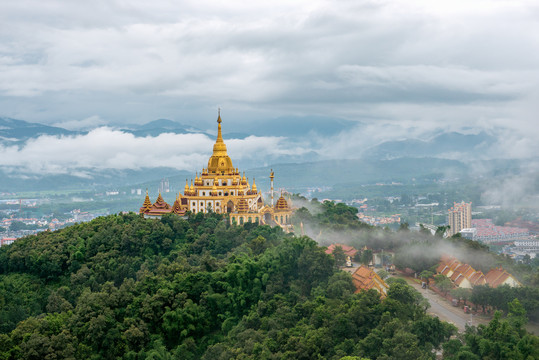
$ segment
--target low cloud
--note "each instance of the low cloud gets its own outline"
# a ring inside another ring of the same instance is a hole
[[[42,136],[28,141],[22,146],[1,146],[0,166],[7,172],[15,170],[22,173],[39,174],[71,174],[77,176],[89,176],[88,169],[137,169],[157,167],[166,167],[190,171],[199,170],[208,160],[215,140],[201,134],[175,134],[167,133],[154,137],[136,137],[131,134],[105,127],[101,127],[91,131],[87,134],[74,136]],[[234,139],[227,141],[230,155],[235,163],[259,157],[276,157],[304,150],[288,146],[280,137],[257,137],[251,136],[244,139]]]

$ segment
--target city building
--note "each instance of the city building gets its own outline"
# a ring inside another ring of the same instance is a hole
[[[534,254],[539,253],[539,240],[537,239],[531,239],[527,240],[523,240],[515,241],[514,243],[514,247],[515,251],[516,251],[529,254]]]
[[[217,120],[218,126],[218,132],[216,141],[213,147],[213,153],[209,159],[207,168],[203,168],[200,174],[196,174],[194,181],[186,182],[184,193],[178,193],[175,202],[172,206],[165,202],[160,193],[155,203],[152,204],[147,193],[143,206],[139,209],[141,214],[146,217],[158,217],[168,213],[184,214],[188,211],[195,213],[201,212],[206,213],[212,211],[218,213],[227,214],[231,222],[239,225],[249,222],[253,222],[262,224],[277,225],[288,231],[292,230],[290,219],[292,212],[290,201],[285,199],[282,192],[278,200],[274,202],[273,182],[275,177],[272,170],[270,174],[271,194],[271,204],[265,204],[261,192],[258,190],[254,178],[251,185],[245,175],[235,168],[227,152],[227,148],[222,136],[220,113]]]
[[[5,237],[0,239],[0,247],[3,246],[12,244],[13,242],[17,240],[17,238],[11,238]]]
[[[460,233],[462,237],[471,240],[475,240],[477,236],[477,229],[475,228],[463,228],[465,229],[461,229]]]
[[[475,235],[470,239],[482,242],[486,244],[491,244],[495,243],[500,244],[505,244],[517,241],[524,241],[529,240],[530,237],[528,229],[515,227],[503,226],[496,226],[491,219],[474,219],[472,222],[472,226],[475,230]]]
[[[448,210],[448,224],[450,228],[447,232],[447,236],[449,237],[458,233],[463,229],[471,227],[471,203],[465,203],[464,201],[460,203],[454,203],[454,206]]]

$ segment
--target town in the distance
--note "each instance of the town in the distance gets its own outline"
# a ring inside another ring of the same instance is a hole
[[[360,221],[370,225],[389,228],[395,230],[403,224],[415,231],[426,229],[434,234],[439,227],[447,227],[443,235],[449,237],[458,233],[465,238],[481,242],[497,253],[510,257],[519,262],[529,262],[539,251],[539,218],[533,209],[505,207],[501,204],[487,203],[474,190],[469,179],[440,177],[421,181],[413,179],[411,184],[400,182],[382,182],[359,184],[346,195],[338,184],[325,186],[314,183],[295,184],[288,181],[285,187],[273,187],[279,184],[279,177],[295,177],[288,171],[275,174],[272,168],[253,170],[263,176],[258,178],[258,184],[233,165],[223,138],[219,113],[217,137],[206,167],[189,178],[180,181],[181,176],[176,176],[176,184],[167,178],[156,179],[133,185],[59,191],[42,191],[0,192],[0,246],[9,245],[21,237],[48,230],[56,230],[76,223],[89,221],[99,216],[125,211],[139,212],[146,217],[155,217],[172,212],[183,216],[186,212],[209,212],[226,213],[231,222],[238,224],[248,222],[277,225],[288,231],[296,231],[290,221],[296,197],[347,204],[358,209],[357,216]]]

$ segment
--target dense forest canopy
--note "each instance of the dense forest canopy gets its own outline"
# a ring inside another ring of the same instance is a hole
[[[103,217],[54,232],[45,232],[18,240],[12,245],[0,248],[0,359],[351,359],[434,359],[435,349],[443,348],[448,358],[505,358],[524,359],[538,355],[538,338],[526,333],[521,326],[526,322],[523,306],[515,302],[507,320],[499,318],[487,328],[470,329],[466,334],[449,340],[456,330],[453,326],[426,314],[427,304],[417,292],[400,280],[393,281],[386,299],[382,300],[374,290],[356,294],[350,275],[337,269],[333,258],[308,237],[286,234],[279,228],[249,224],[231,227],[219,214],[191,214],[187,220],[172,215],[150,220],[131,213]],[[334,227],[348,231],[364,227],[355,220],[353,210],[327,204],[327,217]],[[304,216],[317,217],[305,211]]]

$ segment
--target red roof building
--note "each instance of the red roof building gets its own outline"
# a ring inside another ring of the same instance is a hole
[[[382,298],[386,298],[389,287],[379,275],[371,269],[361,264],[352,275],[352,279],[354,284],[356,288],[356,293],[361,292],[359,291],[374,289],[379,292]]]
[[[325,252],[327,253],[325,254],[332,254],[336,247],[341,247],[344,252],[346,256],[350,256],[352,259],[355,255],[359,251],[354,248],[350,246],[347,245],[334,243],[335,244],[331,244]]]
[[[510,274],[506,270],[501,267],[496,268],[492,269],[485,275],[486,282],[490,287],[495,288],[501,285],[508,285],[512,287],[516,287],[521,286],[521,283]]]

